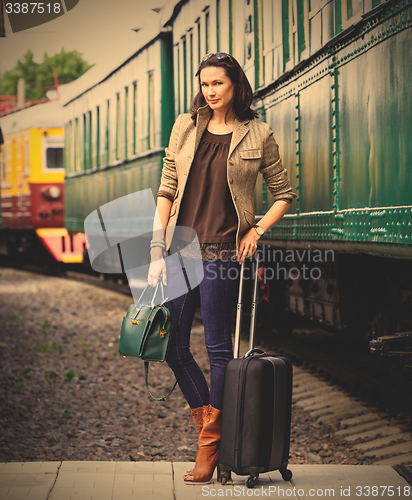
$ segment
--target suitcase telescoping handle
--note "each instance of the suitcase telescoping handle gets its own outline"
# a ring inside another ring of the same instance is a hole
[[[242,320],[244,275],[244,261],[241,266],[238,298],[236,314],[235,340],[234,345],[234,358],[238,358],[240,349],[240,339]],[[249,351],[254,349],[254,341],[256,322],[256,305],[257,293],[259,262],[259,253],[256,253],[256,261],[253,279],[254,279],[253,294],[251,310],[251,317],[249,339]]]

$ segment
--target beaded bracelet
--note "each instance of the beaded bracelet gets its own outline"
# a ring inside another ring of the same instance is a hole
[[[150,248],[158,247],[165,248],[165,242],[162,240],[151,240],[150,244]]]

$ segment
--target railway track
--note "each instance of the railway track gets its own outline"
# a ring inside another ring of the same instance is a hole
[[[52,267],[49,266],[46,268],[40,265],[34,264],[26,261],[22,262],[5,255],[0,255],[0,266],[5,267],[10,267],[40,274],[45,274],[55,276],[62,278],[91,284],[103,288],[112,290],[127,295],[131,296],[130,287],[120,279],[115,282],[111,277],[107,280],[105,275],[92,272],[80,271],[82,265],[71,265],[71,264]]]
[[[359,451],[359,456],[372,458],[377,465],[404,465],[412,463],[412,433],[396,419],[356,398],[334,384],[313,374],[309,370],[299,367],[294,367],[294,374],[293,398],[296,405],[301,407],[308,412],[310,416],[324,422],[337,422],[340,428],[335,435],[341,437],[347,441],[349,445]]]
[[[105,279],[104,275],[95,276],[74,271],[66,271],[64,275],[61,277],[76,281],[87,283],[103,288],[112,290],[127,295],[131,296],[131,292],[129,286],[119,279],[117,282],[110,280]]]
[[[396,386],[393,382],[389,383],[382,380],[382,373],[375,377],[377,368],[363,367],[362,362],[349,359],[345,362],[336,353],[336,348],[332,346],[328,349],[313,348],[308,342],[303,343],[292,336],[286,337],[274,334],[264,339],[269,345],[268,349],[274,349],[281,354],[291,358],[333,381],[333,385],[338,385],[361,400],[385,411],[405,424],[412,430],[412,400],[410,388],[410,383]],[[355,360],[356,352],[352,352]],[[375,354],[370,356],[374,358]]]

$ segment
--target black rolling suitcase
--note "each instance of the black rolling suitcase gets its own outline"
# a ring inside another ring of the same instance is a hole
[[[258,349],[253,349],[256,320],[256,302],[258,262],[256,262],[256,269],[252,305],[249,345],[249,352],[239,359],[239,353],[242,307],[243,279],[243,263],[241,272],[237,310],[234,354],[235,358],[228,363],[225,374],[219,465],[222,485],[230,479],[232,471],[238,475],[250,475],[246,482],[248,487],[254,487],[260,473],[279,470],[284,480],[290,481],[293,473],[287,469],[289,453],[291,420],[292,378],[292,365],[286,358],[268,354]]]

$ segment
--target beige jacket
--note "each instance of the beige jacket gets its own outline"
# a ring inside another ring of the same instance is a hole
[[[254,192],[258,173],[261,172],[266,183],[275,200],[280,199],[288,199],[293,200],[297,195],[292,192],[286,171],[283,167],[271,127],[266,123],[253,120],[240,121],[235,119],[234,128],[227,161],[227,179],[232,198],[238,217],[238,226],[236,236],[236,248],[238,249],[241,238],[255,223],[254,200]],[[168,226],[176,226],[183,195],[193,160],[202,136],[211,117],[211,111],[208,105],[198,110],[197,124],[192,121],[190,114],[182,114],[178,116],[172,130],[169,145],[166,149],[159,192],[169,193],[174,199],[170,213]]]

